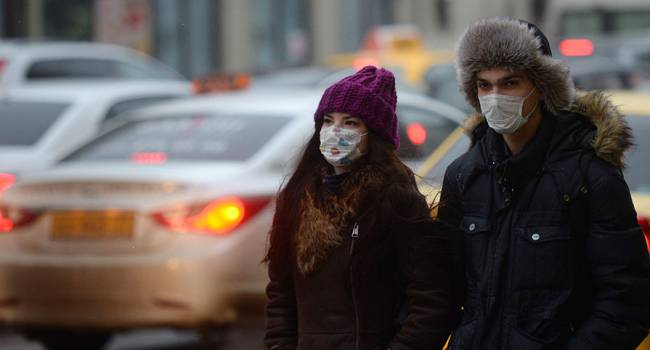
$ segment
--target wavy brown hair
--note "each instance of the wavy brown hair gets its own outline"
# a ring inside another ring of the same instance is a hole
[[[294,171],[279,194],[276,201],[276,208],[270,233],[269,245],[263,262],[273,264],[276,272],[290,273],[296,261],[296,255],[293,238],[300,225],[299,221],[305,193],[318,194],[322,187],[322,174],[334,174],[334,169],[325,159],[319,150],[322,121],[316,123],[314,133],[305,146],[300,159]],[[354,172],[360,169],[369,167],[379,172],[378,176],[384,179],[384,183],[402,183],[417,190],[413,172],[397,157],[395,147],[391,143],[381,138],[369,129],[368,136],[368,153],[354,163],[350,171]]]

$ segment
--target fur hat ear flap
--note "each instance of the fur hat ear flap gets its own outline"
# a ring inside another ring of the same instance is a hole
[[[476,79],[477,74],[483,70],[497,68],[506,68],[524,72],[540,92],[546,109],[552,113],[568,108],[574,99],[574,85],[567,66],[561,60],[553,59],[550,55],[550,49],[544,41],[545,37],[537,27],[527,22],[509,18],[498,17],[481,20],[468,27],[462,35],[456,47],[456,69],[458,81],[465,96],[470,105],[479,112],[481,112],[477,94]]]

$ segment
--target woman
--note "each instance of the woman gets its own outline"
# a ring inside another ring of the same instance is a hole
[[[452,327],[446,266],[446,236],[431,219],[424,197],[418,192],[412,172],[397,158],[395,151],[399,144],[394,76],[389,71],[369,66],[334,84],[325,91],[315,115],[315,130],[293,175],[279,195],[270,240],[270,245],[265,261],[269,263],[268,305],[265,344],[267,349],[331,350],[400,349],[441,349]]]

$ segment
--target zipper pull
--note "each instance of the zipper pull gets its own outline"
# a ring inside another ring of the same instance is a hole
[[[359,228],[358,223],[355,223],[354,227],[353,228],[351,236],[354,238],[358,237],[359,235],[358,230],[359,232]]]
[[[355,239],[359,236],[358,232],[359,228],[357,223],[355,223],[351,235],[352,239],[350,243],[350,249],[349,253],[351,257],[352,256],[354,251],[354,247]]]

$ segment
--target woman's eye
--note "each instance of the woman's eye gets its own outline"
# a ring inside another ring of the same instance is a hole
[[[348,126],[358,126],[359,124],[358,122],[354,121],[346,121],[345,125],[346,124]]]
[[[324,119],[323,122],[324,125],[330,125],[332,122],[332,120],[328,119]]]

